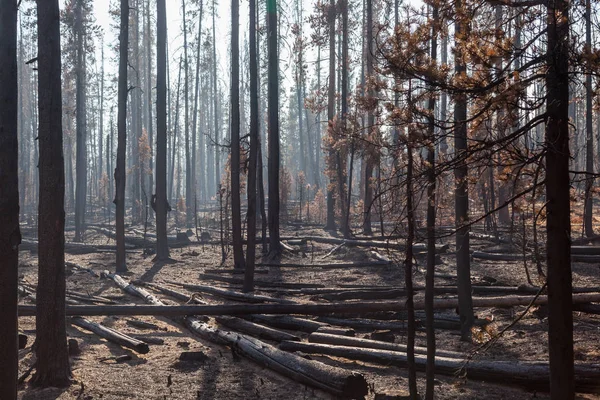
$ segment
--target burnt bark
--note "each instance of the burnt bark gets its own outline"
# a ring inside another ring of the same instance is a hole
[[[21,237],[19,226],[18,146],[18,109],[19,101],[17,55],[17,9],[16,2],[12,0],[2,0],[0,4],[0,85],[3,89],[0,95],[0,253],[2,257],[0,264],[0,322],[0,335],[1,339],[0,344],[0,377],[0,398],[10,400],[17,399],[18,359],[18,334],[17,311],[18,287],[18,254]]]
[[[70,385],[70,370],[67,345],[65,312],[66,308],[65,298],[66,284],[65,280],[64,237],[65,212],[64,207],[65,184],[64,169],[62,121],[61,68],[59,12],[58,0],[37,0],[38,28],[38,64],[39,150],[39,186],[38,231],[39,240],[37,301],[36,316],[36,345],[37,371],[33,378],[35,384],[43,387],[52,386],[63,387]]]

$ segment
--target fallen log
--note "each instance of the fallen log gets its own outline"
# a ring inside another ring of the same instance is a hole
[[[343,243],[345,246],[354,247],[368,247],[389,249],[404,250],[405,244],[401,242],[393,241],[362,240],[352,239],[345,239],[328,237],[314,236],[308,236],[303,239],[319,243],[339,245]],[[444,253],[449,249],[449,245],[445,244],[436,244],[436,253]],[[418,243],[412,246],[415,251],[425,251],[427,246],[423,243]]]
[[[70,320],[72,324],[90,331],[107,340],[128,348],[132,349],[141,354],[146,354],[149,352],[149,348],[148,344],[144,342],[131,337],[111,328],[102,325],[80,317],[74,317]]]
[[[467,365],[464,359],[436,356],[435,363],[435,373],[454,376],[458,373],[466,374],[467,378],[486,381],[522,385],[533,389],[548,390],[549,384],[549,369],[546,364],[502,361],[469,361]],[[405,352],[375,349],[369,349],[346,346],[339,346],[323,344],[295,342],[281,342],[280,349],[288,351],[300,351],[304,353],[329,355],[354,360],[358,360],[402,367],[407,367],[407,357]],[[591,367],[575,366],[576,388],[577,392],[596,392],[600,387],[600,371],[596,368]],[[415,362],[417,370],[424,371],[426,363],[426,356],[422,354],[415,354]]]
[[[294,330],[308,333],[317,332],[323,332],[341,335],[354,336],[356,332],[352,329],[336,327],[333,327],[325,323],[313,320],[300,318],[287,315],[252,315],[241,316],[243,318],[266,325],[282,329]]]
[[[286,242],[290,245],[300,246],[304,246],[307,244],[307,240],[303,238],[299,238],[297,239],[287,239]]]
[[[309,335],[308,340],[311,343],[315,343],[335,345],[377,349],[404,352],[407,350],[407,346],[402,344],[392,343],[375,340],[352,337],[315,332]],[[451,351],[436,349],[436,356],[450,357],[459,359],[462,358],[466,358],[467,355],[462,353]],[[427,354],[427,348],[423,347],[415,346],[415,354]]]
[[[178,300],[183,301],[187,303],[193,302],[196,304],[202,304],[206,305],[207,303],[199,299],[195,296],[185,293],[154,283],[137,281],[138,284],[142,286],[146,286],[156,290],[164,294],[174,298]]]
[[[105,271],[101,274],[103,277],[107,277],[113,280],[117,285],[120,288],[127,293],[134,296],[142,299],[148,303],[155,305],[165,305],[157,298],[151,294],[147,291],[134,285],[127,281],[117,274],[113,274],[108,271]]]
[[[323,284],[308,283],[276,282],[257,281],[255,280],[253,285],[257,287],[278,288],[300,289],[309,288],[324,288]],[[200,279],[210,280],[234,284],[243,284],[245,279],[229,277],[225,277],[217,275],[203,273],[199,275]]]
[[[209,294],[228,299],[237,301],[253,303],[273,302],[283,304],[296,304],[293,301],[254,294],[242,293],[206,285],[198,285],[188,284],[167,280],[164,282],[175,285],[180,286],[186,289]]]
[[[356,372],[337,367],[330,366],[315,360],[309,360],[294,354],[288,353],[266,343],[242,334],[218,330],[214,330],[214,334],[222,341],[234,349],[237,353],[298,382],[318,388],[343,398],[364,398],[368,392],[368,384],[363,375]]]
[[[573,306],[573,310],[575,311],[582,312],[589,314],[600,315],[600,304],[574,304]]]
[[[385,262],[379,261],[373,260],[375,261],[361,262],[331,263],[325,264],[307,264],[287,263],[283,264],[275,263],[257,263],[256,265],[260,267],[292,268],[311,268],[334,269],[361,268],[368,267],[387,267],[391,265],[390,262]]]
[[[96,245],[92,245],[88,244],[71,242],[66,242],[64,250],[67,253],[76,255],[103,252],[112,252],[116,251],[116,246],[112,245],[104,245],[100,244]],[[27,250],[37,252],[38,246],[38,241],[29,239],[24,239],[23,238],[18,250]],[[125,250],[130,250],[133,248],[130,246]]]
[[[215,318],[218,323],[234,330],[254,336],[260,339],[265,339],[279,342],[287,340],[290,341],[299,341],[300,339],[298,336],[279,330],[234,317],[224,316],[217,316]]]
[[[193,331],[206,339],[218,344],[227,344],[236,349],[238,353],[244,355],[257,362],[297,381],[317,387],[339,396],[358,398],[364,397],[368,392],[368,386],[364,376],[354,372],[348,372],[343,369],[329,366],[325,364],[300,357],[283,352],[272,346],[244,335],[219,330],[193,317],[186,317],[185,321],[187,326]],[[144,294],[145,290],[137,288],[121,278],[118,284],[122,289],[144,298],[146,302],[162,304],[158,299],[151,295]],[[112,278],[117,282],[119,276],[113,274]]]
[[[474,251],[471,255],[472,258],[497,261],[522,261],[526,259],[522,254],[517,254],[495,253],[489,253],[478,251]]]
[[[321,304],[310,303],[300,304],[236,304],[214,305],[147,306],[143,305],[90,305],[66,306],[66,315],[85,315],[89,316],[98,315],[161,315],[165,316],[188,315],[238,315],[261,314],[289,314],[312,315],[349,314],[382,311],[398,311],[407,309],[404,301],[387,301],[385,302],[360,302],[352,303],[348,302]],[[507,296],[501,297],[473,297],[473,306],[481,308],[526,306],[532,303],[536,305],[544,305],[548,303],[548,296],[540,296],[535,300],[530,296]],[[600,293],[582,293],[571,296],[573,304],[600,302]],[[458,305],[458,299],[454,298],[447,299],[434,299],[434,309],[455,309]],[[25,305],[19,305],[19,316],[35,316],[35,306]],[[424,310],[424,300],[415,300],[415,310]]]
[[[149,240],[147,237],[146,239],[135,236],[125,236],[125,243],[131,246],[140,247],[151,247],[155,245],[155,240]],[[175,236],[171,235],[172,236],[168,236],[168,242],[171,247],[179,247],[188,245],[192,243],[189,239],[185,240],[181,240]],[[100,233],[112,239],[116,239],[115,233],[111,230],[105,228],[94,226],[88,226],[88,228]]]
[[[317,331],[320,327],[328,327],[328,324],[312,320],[286,315],[263,315],[252,314],[250,315],[244,316],[254,322],[258,322],[282,329],[293,330],[310,333]]]
[[[75,300],[86,302],[94,303],[109,304],[116,304],[116,302],[112,300],[102,297],[89,295],[75,291],[67,290],[65,295]]]
[[[367,290],[348,290],[339,292],[320,294],[318,297],[330,301],[341,301],[353,299],[372,300],[376,300],[393,299],[406,296],[406,290],[404,289],[376,290],[371,289]]]
[[[363,330],[380,330],[401,331],[405,331],[407,327],[406,322],[395,322],[364,319],[357,318],[355,319],[346,319],[331,317],[320,317],[316,320],[332,325],[346,327],[350,327],[354,329]]]

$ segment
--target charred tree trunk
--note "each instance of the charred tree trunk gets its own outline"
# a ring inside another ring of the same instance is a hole
[[[38,235],[39,239],[38,256],[38,277],[36,319],[36,348],[37,370],[33,379],[34,383],[42,387],[51,386],[64,387],[70,385],[70,370],[67,346],[65,312],[66,314],[65,294],[66,288],[64,250],[64,226],[65,222],[64,199],[65,189],[62,120],[61,63],[59,9],[58,0],[37,0],[38,28],[38,51],[39,133],[38,138],[40,145],[39,167],[40,181],[38,219]]]
[[[594,172],[594,157],[593,128],[593,114],[592,116],[593,100],[592,71],[587,71],[585,84],[586,96],[586,179],[585,192],[584,215],[584,223],[585,235],[589,237],[594,235],[593,224],[593,205],[592,190],[594,182],[593,176]],[[587,51],[591,51],[591,0],[586,0],[586,47]]]
[[[17,400],[18,358],[18,332],[17,311],[18,289],[18,247],[21,241],[19,225],[18,144],[18,113],[19,99],[17,57],[17,6],[14,0],[2,0],[0,4],[0,85],[3,89],[0,95],[0,251],[2,257],[0,264],[0,303],[2,307],[0,311],[0,358],[2,362],[0,366],[0,399]]]
[[[268,120],[269,124],[268,129],[268,222],[270,241],[269,251],[272,257],[278,256],[281,252],[279,225],[280,199],[279,181],[280,157],[279,128],[279,86],[278,53],[277,4],[277,0],[267,0],[267,8],[268,56]]]
[[[428,123],[427,159],[428,167],[426,172],[427,176],[427,249],[425,293],[426,330],[427,342],[426,379],[426,387],[425,400],[433,400],[435,387],[435,369],[436,339],[435,335],[433,302],[434,298],[434,282],[436,258],[435,250],[436,238],[435,228],[436,216],[436,182],[435,159],[435,97],[430,97],[428,105],[429,114]],[[433,6],[432,15],[433,24],[431,43],[431,60],[437,60],[437,36],[438,32],[436,28],[439,18],[439,14],[437,6]]]
[[[256,32],[256,0],[249,0],[249,32],[250,82],[250,145],[248,175],[248,182],[247,197],[248,201],[247,220],[247,233],[246,266],[243,290],[245,292],[250,292],[254,290],[254,277],[255,257],[256,247],[255,243],[256,235],[256,221],[257,217],[256,208],[257,197],[256,193],[257,175],[257,162],[259,142],[259,131],[258,82],[258,68]]]
[[[242,240],[242,227],[241,210],[240,187],[240,112],[239,77],[240,73],[239,62],[239,0],[232,0],[231,5],[231,20],[232,24],[231,43],[231,85],[230,90],[231,112],[230,118],[231,128],[231,157],[230,161],[231,183],[232,227],[233,248],[234,262],[234,268],[244,269],[245,265]]]
[[[469,210],[468,187],[468,169],[466,157],[468,149],[467,128],[467,99],[465,94],[458,94],[455,99],[454,116],[454,123],[455,137],[454,141],[456,162],[456,166],[454,170],[455,180],[455,223],[457,228],[456,237],[456,249],[459,308],[459,312],[461,320],[461,335],[463,340],[470,340],[470,331],[474,318],[471,291],[470,266],[468,214]],[[464,40],[467,26],[463,0],[458,0],[455,4],[456,10],[455,35],[456,48],[455,65],[455,75],[459,77],[466,75],[466,65],[463,59],[463,48],[466,44]]]
[[[156,113],[157,117],[157,148],[156,155],[157,159],[156,164],[156,225],[157,241],[156,260],[165,260],[170,258],[167,235],[167,216],[168,208],[166,183],[167,175],[166,167],[167,159],[167,105],[166,64],[167,59],[166,52],[167,30],[165,0],[157,0],[157,109]]]
[[[547,7],[547,30],[548,34],[547,55],[548,69],[546,75],[547,98],[546,153],[546,175],[552,179],[546,179],[547,235],[547,281],[548,285],[550,381],[551,400],[568,400],[574,398],[574,371],[572,293],[570,222],[569,131],[568,111],[569,101],[569,2],[565,0],[551,0]]]
[[[76,72],[76,163],[75,170],[76,174],[75,199],[75,241],[79,242],[83,241],[86,206],[87,181],[86,130],[86,99],[85,90],[86,80],[85,76],[84,45],[84,38],[83,7],[82,0],[77,0],[75,4],[75,29],[76,51],[76,64],[75,68]]]
[[[117,143],[117,158],[115,172],[114,171],[116,193],[114,201],[116,208],[116,242],[117,246],[116,257],[116,272],[127,272],[125,249],[125,233],[124,229],[125,207],[126,169],[127,103],[128,90],[127,83],[128,50],[129,34],[129,7],[128,0],[121,0],[120,21],[119,51],[118,92]]]
[[[330,0],[328,9],[329,31],[329,74],[328,97],[327,115],[328,121],[328,125],[332,126],[335,113],[335,29],[336,9],[335,0]],[[325,230],[336,230],[335,217],[335,201],[333,185],[335,180],[329,177],[329,184],[327,187],[327,220]],[[333,150],[329,150],[329,158],[333,159],[335,155]]]

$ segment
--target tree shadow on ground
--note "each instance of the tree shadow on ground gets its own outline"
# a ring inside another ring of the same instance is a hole
[[[149,282],[153,281],[154,277],[158,274],[163,267],[167,265],[171,265],[177,263],[177,261],[173,259],[167,259],[169,260],[161,261],[154,261],[153,266],[148,270],[141,276],[140,276],[139,280],[145,282]]]

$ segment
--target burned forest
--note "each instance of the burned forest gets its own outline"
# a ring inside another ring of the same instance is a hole
[[[576,0],[0,0],[0,400],[208,399],[426,399],[600,399],[600,175],[600,24],[597,1]]]

